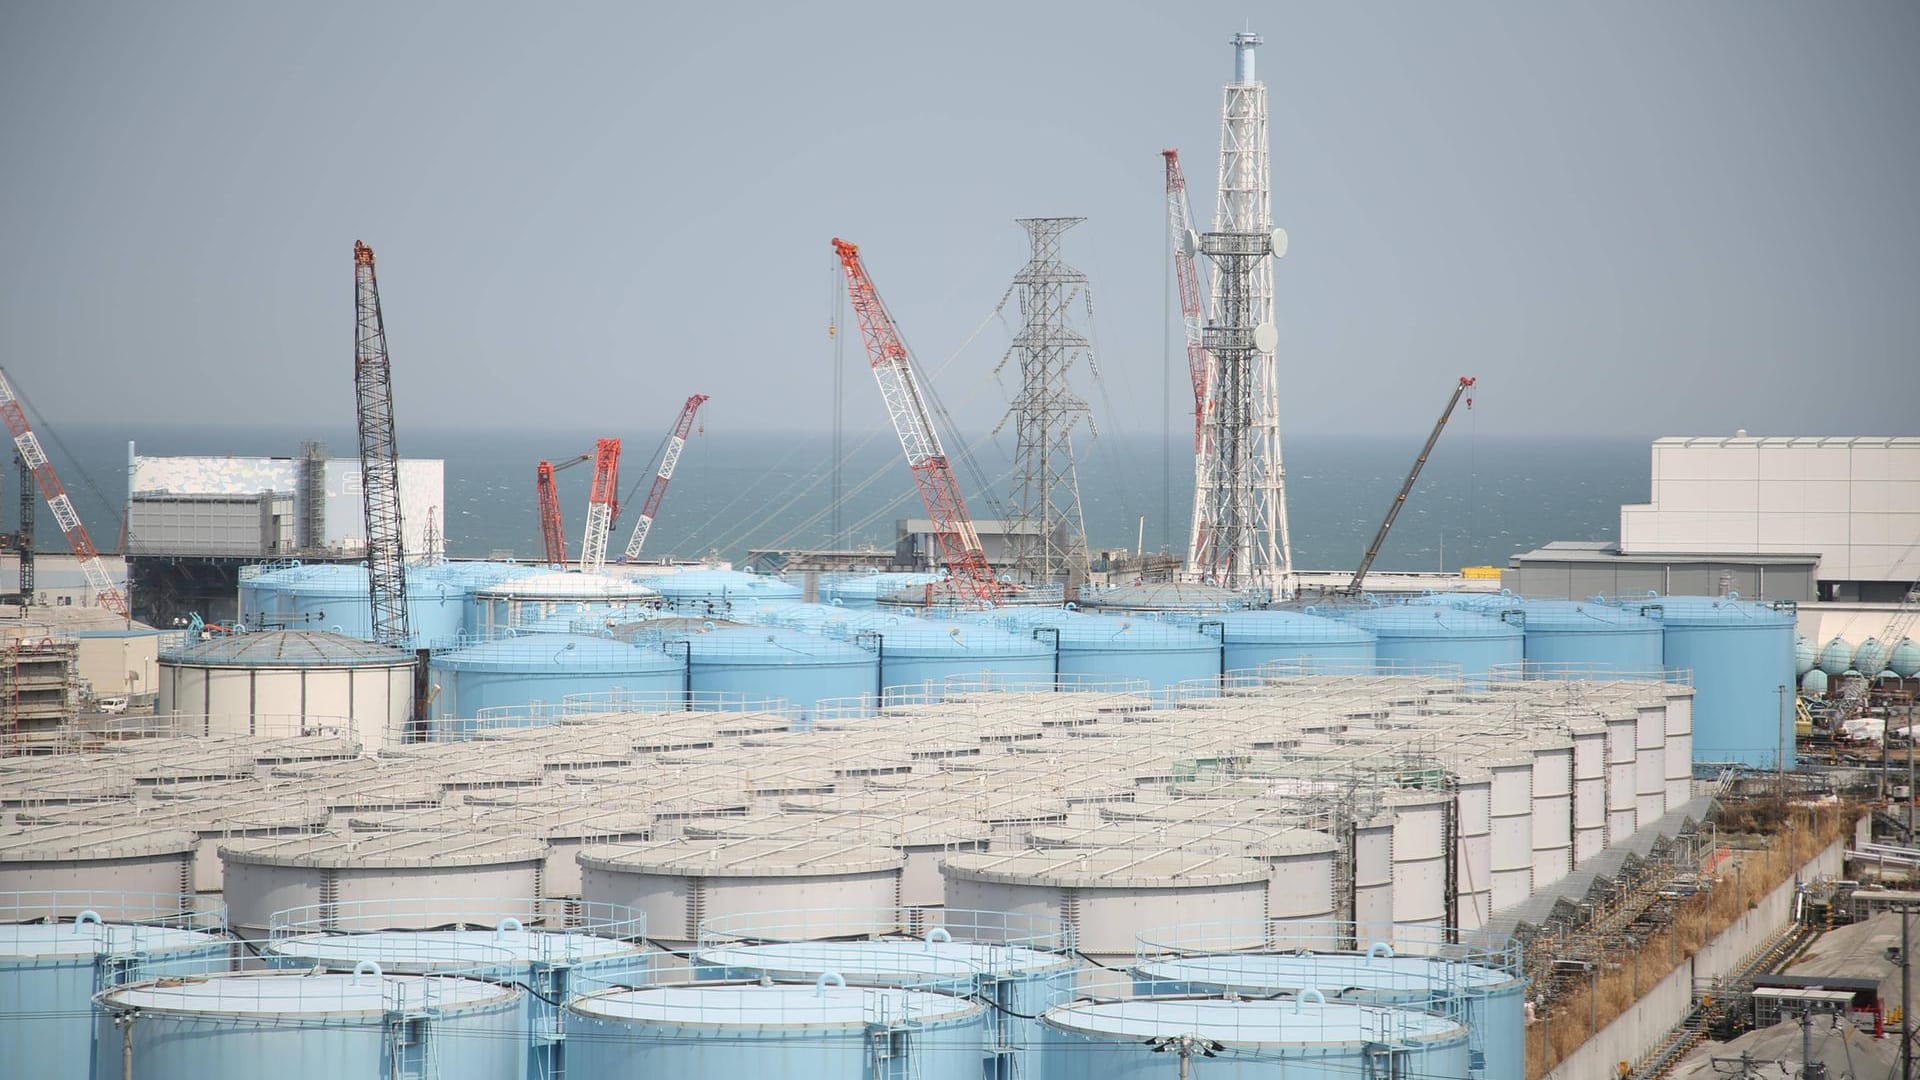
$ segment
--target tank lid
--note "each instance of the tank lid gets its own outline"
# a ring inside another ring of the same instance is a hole
[[[319,868],[349,869],[481,866],[543,860],[548,852],[545,842],[520,838],[420,831],[397,831],[343,835],[325,834],[237,840],[219,847],[221,859],[255,864]]]
[[[416,661],[413,653],[329,632],[314,630],[271,630],[258,632],[228,634],[180,648],[166,650],[160,655],[163,663],[190,666],[313,667],[410,666]]]
[[[1462,988],[1486,988],[1518,982],[1515,975],[1489,965],[1418,955],[1369,956],[1364,953],[1238,953],[1157,959],[1137,964],[1135,974],[1157,981],[1193,983],[1262,995],[1297,989],[1341,987],[1346,998],[1373,996],[1369,991],[1394,998],[1423,998],[1442,989],[1452,992]]]
[[[782,838],[789,839],[862,837],[869,845],[895,847],[941,845],[985,841],[993,835],[991,827],[983,822],[959,818],[916,814],[888,815],[872,814],[819,814],[791,812],[735,818],[721,817],[689,822],[683,827],[686,835],[693,838]]]
[[[543,572],[490,583],[475,591],[476,599],[643,600],[659,596],[656,590],[631,579],[579,572]]]
[[[1047,1010],[1043,1020],[1048,1026],[1100,1037],[1144,1040],[1170,1034],[1188,1034],[1232,1046],[1271,1044],[1306,1047],[1386,1042],[1401,1046],[1465,1039],[1466,1028],[1441,1016],[1412,1010],[1338,1002],[1256,1001],[1182,998],[1121,1001],[1085,1000]]]
[[[1269,823],[1239,822],[1218,818],[1211,820],[1170,821],[1164,822],[1142,819],[1110,821],[1089,829],[1069,826],[1041,826],[1028,831],[1033,843],[1051,848],[1105,849],[1120,848],[1130,849],[1179,848],[1190,851],[1209,850],[1244,854],[1256,858],[1337,853],[1340,844],[1332,836],[1313,830]]]
[[[1060,887],[1125,888],[1135,887],[1194,888],[1268,881],[1270,871],[1266,865],[1246,857],[1198,852],[1148,852],[1116,850],[1059,849],[1050,851],[1028,851],[1009,854],[963,853],[947,858],[941,866],[946,875],[967,880]]]
[[[802,985],[749,986],[718,984],[617,991],[575,999],[568,1007],[579,1014],[608,1020],[701,1027],[858,1027],[910,1018],[921,1023],[959,1020],[978,1014],[982,1007],[967,1000],[929,991],[881,987],[846,987]]]
[[[396,1008],[442,1011],[507,1003],[518,997],[518,989],[483,981],[440,976],[321,974],[302,972],[248,972],[187,979],[164,979],[133,984],[106,992],[98,999],[108,1010],[239,1015],[382,1015]]]
[[[537,633],[494,639],[436,655],[431,663],[434,668],[450,670],[500,670],[541,674],[556,672],[604,672],[630,674],[674,671],[682,668],[685,661],[648,642],[633,642],[617,638],[575,633]]]
[[[136,953],[147,955],[227,946],[231,941],[223,935],[176,927],[121,923],[0,923],[0,958],[42,958],[129,954]]]
[[[0,832],[0,863],[17,863],[59,861],[78,862],[189,854],[197,848],[198,838],[190,833],[176,830],[128,831],[122,827],[90,825],[51,824],[27,826]]]
[[[577,857],[580,865],[613,872],[698,876],[743,877],[832,876],[846,874],[897,871],[904,865],[904,855],[892,849],[849,844],[831,839],[683,839],[624,845],[603,845],[584,848]]]
[[[1071,957],[1026,947],[967,941],[894,940],[785,942],[700,949],[699,962],[738,971],[759,972],[780,981],[808,981],[825,972],[837,972],[851,983],[895,985],[970,979],[985,974],[1025,974],[1073,968],[1078,962]]]
[[[273,939],[266,950],[275,955],[346,968],[371,960],[385,971],[416,974],[434,970],[471,969],[489,964],[563,961],[574,963],[645,954],[647,947],[642,943],[565,930],[466,929],[462,930],[389,930],[365,932],[314,933]]]

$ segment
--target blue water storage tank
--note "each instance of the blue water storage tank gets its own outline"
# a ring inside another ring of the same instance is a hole
[[[1339,1080],[1388,1075],[1429,1078],[1469,1077],[1468,1032],[1463,1025],[1446,1017],[1413,1010],[1325,1000],[1322,990],[1309,989],[1293,1000],[1252,1001],[1217,998],[1088,999],[1050,1009],[1044,1016],[1047,1036],[1039,1067],[1046,1080],[1141,1080],[1172,1075],[1168,1054],[1155,1049],[1160,1039],[1197,1036],[1214,1056],[1194,1059],[1195,1072],[1253,1080]]]
[[[1800,687],[1803,694],[1810,697],[1823,697],[1828,693],[1830,678],[1826,672],[1817,668],[1813,668],[1805,673],[1800,677]]]
[[[1277,662],[1306,671],[1330,673],[1371,671],[1376,659],[1376,639],[1370,631],[1333,619],[1295,611],[1269,609],[1237,611],[1202,617],[1187,617],[1176,620],[1182,625],[1219,634],[1224,644],[1224,663],[1229,672],[1254,669]]]
[[[1664,629],[1664,661],[1666,668],[1691,670],[1695,696],[1693,715],[1693,754],[1695,761],[1736,762],[1756,767],[1773,768],[1784,744],[1787,768],[1793,768],[1792,701],[1781,698],[1780,689],[1795,687],[1793,656],[1795,616],[1791,611],[1729,597],[1654,596],[1641,600],[1619,599],[1620,605],[1661,622]]]
[[[1383,664],[1457,666],[1468,679],[1485,676],[1493,667],[1519,664],[1525,657],[1523,628],[1500,619],[1446,606],[1425,603],[1417,604],[1329,609],[1323,613],[1373,632],[1377,637],[1376,655]]]
[[[1662,670],[1664,652],[1662,627],[1658,622],[1600,601],[1581,602],[1556,599],[1525,599],[1509,595],[1463,594],[1456,604],[1466,610],[1510,622],[1518,621],[1524,630],[1523,653],[1528,666],[1561,676],[1583,673],[1602,678],[1611,673],[1652,674]]]
[[[260,574],[240,584],[241,622],[265,628],[330,629],[368,641],[372,636],[368,578],[363,563],[300,565]],[[452,647],[464,633],[471,633],[469,605],[474,590],[536,572],[536,568],[510,563],[488,562],[450,562],[411,565],[406,568],[409,624],[415,647]]]
[[[1856,647],[1853,654],[1851,668],[1871,677],[1876,677],[1888,667],[1887,661],[1892,651],[1891,647],[1883,648],[1877,637],[1870,636]]]
[[[1123,615],[1152,612],[1198,615],[1214,615],[1246,608],[1251,600],[1250,595],[1207,584],[1176,582],[1153,582],[1117,586],[1083,592],[1079,607],[1090,612]]]
[[[660,597],[654,590],[632,579],[599,574],[547,571],[502,581],[476,589],[472,595],[472,610],[468,618],[469,636],[482,639],[496,637],[515,629],[557,617],[622,616],[646,611],[659,606]]]
[[[432,719],[473,718],[482,710],[539,704],[558,705],[568,694],[611,691],[657,692],[665,699],[685,691],[686,661],[651,642],[629,642],[610,638],[572,634],[533,634],[495,639],[435,656],[429,668],[433,689]]]
[[[989,1040],[984,1007],[958,997],[919,989],[845,986],[845,980],[827,975],[814,984],[774,985],[701,984],[614,992],[575,999],[567,1006],[570,1078],[657,1077],[679,1080],[750,1080],[754,1078],[805,1077],[809,1080],[864,1080],[883,1075],[929,1080],[980,1080]]]
[[[1291,997],[1306,989],[1318,989],[1331,1000],[1414,1009],[1443,1015],[1467,1026],[1470,1076],[1495,1080],[1525,1075],[1525,979],[1515,971],[1489,964],[1421,955],[1396,955],[1381,945],[1370,953],[1238,953],[1169,958],[1142,962],[1133,969],[1137,992],[1143,996],[1236,994],[1242,997]]]
[[[1816,661],[1818,668],[1830,676],[1837,676],[1844,673],[1852,667],[1853,646],[1840,637],[1836,636],[1831,639],[1819,650]]]
[[[573,903],[571,913],[559,902],[501,901],[494,929],[405,930],[385,929],[394,925],[432,925],[436,914],[449,924],[475,922],[470,901],[449,916],[442,901],[397,898],[313,906],[277,913],[263,959],[277,968],[350,972],[371,961],[389,975],[459,975],[524,986],[537,992],[524,995],[529,1079],[542,1080],[566,1076],[565,1042],[562,1036],[561,1004],[577,994],[647,985],[653,957],[644,941],[645,921],[642,913],[618,905]]]
[[[128,1037],[131,1075],[144,1080],[206,1080],[210,1078],[271,1076],[275,1080],[339,1080],[363,1077],[435,1076],[465,1080],[522,1080],[526,1075],[524,1009],[519,988],[471,979],[378,974],[371,964],[360,974],[256,972],[187,980],[147,981],[104,992],[96,998],[96,1043],[115,1049]],[[122,1076],[118,1050],[101,1076]],[[121,1019],[138,1016],[122,1033]]]
[[[880,596],[888,596],[903,590],[918,588],[941,581],[943,576],[935,573],[901,572],[880,572],[874,573],[838,575],[823,579],[818,588],[819,599],[824,603],[835,603],[848,608],[874,608]]]
[[[800,601],[803,590],[789,582],[763,575],[727,570],[690,570],[679,573],[649,577],[647,581],[665,600],[667,606],[684,614],[742,619],[763,604]]]
[[[36,914],[45,907],[46,894],[0,894],[0,941],[0,1047],[5,1047],[5,1075],[53,1080],[90,1080],[94,1076],[92,997],[101,989],[141,979],[208,974],[224,969],[234,945],[221,931],[220,911],[188,913],[194,897],[171,897],[166,905],[155,903],[160,897],[101,895],[81,902],[97,902],[106,915],[90,910],[70,921],[13,921],[11,914]],[[113,1076],[119,1076],[118,1039],[107,1048],[113,1055]]]
[[[988,621],[1010,631],[1031,636],[1050,646],[1057,645],[1059,674],[1096,686],[1107,680],[1119,685],[1129,681],[1144,681],[1153,690],[1196,680],[1216,679],[1220,673],[1221,647],[1217,637],[1155,619],[1089,614],[1058,608],[1007,608],[964,616]]]
[[[1920,675],[1920,646],[1910,639],[1903,638],[1889,656],[1888,666],[1903,678],[1913,678]]]
[[[1803,637],[1796,637],[1794,648],[1795,668],[1797,676],[1803,677],[1815,668],[1817,652],[1812,643]]]
[[[974,686],[1032,686],[1052,680],[1054,651],[1050,642],[1043,643],[1031,636],[975,620],[922,618],[882,608],[849,608],[835,604],[790,603],[764,606],[755,613],[753,621],[855,642],[876,651],[880,661],[879,685],[884,689],[911,688],[914,696],[937,701],[948,682]]]
[[[749,703],[783,701],[799,710],[801,719],[806,719],[819,701],[873,695],[878,687],[879,668],[876,653],[847,641],[776,627],[724,626],[708,631],[667,638],[662,644],[669,653],[685,650],[690,662],[692,690],[697,694],[715,694]]]

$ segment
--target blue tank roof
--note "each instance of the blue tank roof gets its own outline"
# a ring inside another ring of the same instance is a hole
[[[874,653],[846,641],[779,627],[723,626],[713,630],[689,634],[683,640],[690,642],[690,654],[694,664],[740,664],[806,666],[874,663]]]
[[[1156,619],[1082,613],[1059,608],[996,608],[984,613],[969,613],[968,618],[982,618],[1005,629],[1031,635],[1033,630],[1043,628],[1059,630],[1059,646],[1064,650],[1214,650],[1220,646],[1217,639],[1184,627]]]
[[[1185,625],[1196,626],[1202,621],[1222,624],[1228,641],[1271,643],[1309,642],[1339,644],[1361,644],[1375,640],[1375,635],[1367,629],[1320,615],[1280,609],[1238,611],[1200,618],[1184,618],[1178,621]]]
[[[1770,628],[1791,627],[1796,623],[1794,615],[1765,604],[1739,600],[1737,596],[1718,597],[1650,595],[1644,598],[1627,597],[1613,598],[1611,603],[1630,611],[1634,611],[1667,625]]]
[[[669,600],[708,599],[748,599],[759,602],[799,600],[803,590],[789,582],[762,575],[729,570],[691,570],[673,574],[647,577],[647,584]]]
[[[1374,632],[1379,637],[1460,639],[1465,638],[1502,639],[1522,639],[1525,635],[1521,628],[1493,617],[1455,608],[1421,603],[1373,607],[1335,608],[1313,614],[1325,614]]]
[[[612,638],[575,633],[542,634],[499,638],[437,655],[432,666],[453,670],[476,670],[526,672],[572,671],[589,672],[647,673],[679,670],[685,661],[650,642],[632,643]]]
[[[904,589],[923,586],[942,580],[942,575],[935,573],[905,572],[880,572],[861,574],[837,575],[823,580],[819,587],[819,595],[823,601],[838,599],[850,604],[871,604],[879,598]]]

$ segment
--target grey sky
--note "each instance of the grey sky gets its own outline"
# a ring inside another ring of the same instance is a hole
[[[0,10],[0,359],[50,418],[350,423],[351,244],[363,238],[378,251],[403,429],[507,424],[651,439],[689,391],[712,393],[711,424],[819,428],[827,423],[829,237],[854,238],[924,367],[944,361],[991,308],[1025,254],[1016,215],[1085,214],[1067,250],[1093,278],[1111,411],[1089,391],[1108,431],[1158,433],[1162,398],[1164,238],[1160,148],[1181,147],[1203,223],[1211,214],[1220,86],[1232,68],[1227,36],[1246,22],[1266,36],[1259,69],[1271,89],[1274,211],[1293,239],[1277,280],[1289,431],[1423,429],[1457,374],[1480,374],[1482,432],[1912,433],[1920,383],[1920,62],[1920,5],[1904,2],[1512,3],[662,5],[13,3]],[[1007,337],[992,326],[938,382],[965,427],[989,425],[1005,400],[987,375]],[[847,406],[855,427],[882,422],[870,379],[852,367]]]

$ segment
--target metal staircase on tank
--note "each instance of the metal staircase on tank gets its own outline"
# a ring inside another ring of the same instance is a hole
[[[420,980],[420,1002],[411,1005],[399,983],[383,983],[383,991],[389,1080],[440,1080],[430,1041],[431,1026],[427,1022],[436,1012],[432,1003],[433,981]]]

